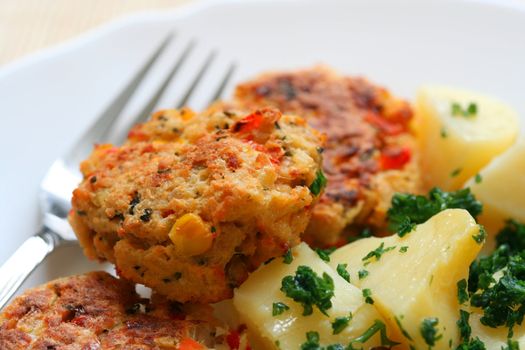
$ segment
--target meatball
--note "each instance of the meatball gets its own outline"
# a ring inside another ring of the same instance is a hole
[[[271,258],[282,255],[291,247],[298,244],[311,216],[311,209],[320,194],[323,176],[320,170],[323,136],[307,125],[303,119],[294,115],[283,115],[276,109],[263,108],[248,112],[217,110],[198,115],[188,109],[161,111],[153,115],[152,120],[131,129],[127,142],[122,146],[98,145],[81,167],[84,179],[73,194],[70,221],[88,258],[113,261],[120,276],[153,289],[158,293],[178,302],[216,302],[231,297],[233,289],[246,279],[247,273]]]
[[[420,193],[420,179],[414,135],[410,128],[413,111],[408,103],[392,95],[385,89],[361,78],[342,76],[324,66],[299,71],[267,73],[239,85],[236,90],[234,101],[226,104],[238,108],[257,108],[263,106],[273,106],[283,111],[300,115],[313,127],[327,135],[327,140],[323,155],[323,169],[329,184],[313,211],[313,215],[304,237],[311,245],[328,246],[344,243],[347,237],[356,234],[365,227],[369,227],[379,233],[384,232],[386,212],[389,208],[392,195],[396,192]]]
[[[28,291],[17,298],[0,313],[0,348],[7,350],[44,349],[102,349],[107,350],[129,348],[146,350],[153,349],[198,349],[219,348],[225,341],[224,337],[217,336],[217,326],[211,322],[194,318],[184,312],[183,308],[163,304],[155,305],[137,295],[133,284],[113,277],[105,272],[92,272],[87,274],[62,278]]]

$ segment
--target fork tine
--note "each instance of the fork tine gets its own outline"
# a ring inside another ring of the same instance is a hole
[[[208,56],[205,61],[203,65],[193,80],[185,94],[180,101],[176,104],[176,108],[181,108],[185,106],[195,90],[199,84],[202,78],[211,65],[211,64],[218,54],[213,50]]]
[[[117,118],[141,82],[162,53],[174,37],[174,33],[170,32],[166,37],[150,56],[146,62],[119,94],[91,126],[80,138],[72,148],[65,158],[70,163],[77,163],[87,155],[91,149],[93,143],[102,141]]]
[[[209,99],[208,105],[209,105],[216,101],[220,99],[227,85],[234,73],[237,68],[237,64],[235,63],[231,63],[226,73],[222,79],[214,94],[210,100]]]
[[[191,41],[180,56],[178,60],[176,60],[174,64],[171,68],[168,74],[162,83],[157,89],[150,99],[146,104],[141,111],[135,118],[132,123],[133,124],[145,121],[150,115],[153,111],[157,104],[160,98],[166,89],[173,77],[184,63],[191,52],[195,46],[195,42]]]

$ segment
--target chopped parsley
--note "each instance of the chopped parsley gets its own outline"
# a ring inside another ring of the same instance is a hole
[[[457,282],[457,295],[459,303],[462,304],[468,301],[469,297],[467,290],[467,281],[464,279],[463,279]]]
[[[299,303],[303,306],[303,316],[311,315],[313,312],[313,307],[316,306],[323,314],[327,315],[326,311],[332,307],[331,299],[334,295],[334,284],[332,278],[324,272],[321,278],[308,266],[302,265],[298,267],[294,276],[287,276],[282,279],[280,290],[288,297]]]
[[[407,339],[412,341],[413,340],[412,338],[406,330],[402,325],[400,320],[401,319],[396,316],[394,317],[396,322],[403,336]],[[403,318],[403,316],[400,317]]]
[[[283,262],[286,264],[290,264],[293,260],[293,256],[291,250],[292,249],[288,249],[284,256],[283,257]]]
[[[272,304],[272,316],[276,316],[280,315],[286,311],[290,309],[287,305],[281,302],[276,302]]]
[[[484,243],[487,235],[485,228],[481,225],[477,225],[479,226],[479,230],[477,234],[472,236],[476,243],[480,244]]]
[[[510,339],[508,339],[505,347],[502,347],[502,350],[520,350],[520,347],[518,342],[514,340]]]
[[[384,323],[379,320],[375,320],[373,324],[362,334],[356,338],[352,340],[347,349],[350,350],[357,350],[353,346],[354,343],[364,343],[374,336],[378,332],[380,332],[381,340],[381,346],[392,347],[399,344],[399,343],[393,341],[388,338],[386,332],[386,327]]]
[[[391,206],[387,213],[388,224],[391,231],[396,233],[401,237],[412,231],[416,225],[423,223],[436,214],[446,209],[453,208],[459,208],[466,209],[474,217],[478,216],[482,210],[482,205],[471,193],[469,188],[462,189],[454,192],[445,192],[438,188],[433,188],[427,196],[397,193],[392,197]]]
[[[475,339],[471,339],[468,341],[464,341],[455,349],[458,350],[487,350],[484,343],[478,338],[476,337]]]
[[[327,184],[327,180],[324,174],[321,170],[317,170],[316,177],[312,183],[309,187],[311,193],[315,195],[315,196],[319,195],[326,186]]]
[[[360,280],[363,279],[369,275],[369,272],[367,270],[363,269],[358,271],[358,277]]]
[[[316,248],[315,250],[319,257],[323,260],[327,262],[330,262],[330,257],[329,255],[336,249],[334,248],[324,249]]]
[[[443,334],[438,334],[438,330],[437,328],[439,321],[437,318],[432,317],[428,318],[425,318],[422,322],[420,326],[420,331],[421,335],[425,341],[426,344],[430,347],[435,346],[436,342],[442,338]]]
[[[504,326],[508,328],[508,339],[513,337],[513,328],[516,324],[521,325],[525,316],[525,225],[510,219],[496,237],[497,246],[496,250],[488,256],[480,258],[472,263],[470,269],[468,286],[471,305],[482,309],[483,315],[479,320],[484,325],[494,328]],[[501,272],[501,277],[497,281],[494,277],[495,272]]]
[[[346,269],[348,264],[344,263],[346,264],[338,264],[336,270],[339,275],[345,280],[348,282],[350,282],[350,275],[348,271]]]
[[[478,109],[477,104],[473,102],[469,103],[466,108],[463,108],[459,103],[455,102],[454,101],[451,105],[451,112],[452,116],[459,116],[467,118],[475,117],[477,115]]]
[[[462,172],[462,168],[458,168],[454,169],[450,174],[450,177],[456,177]]]
[[[401,253],[405,253],[407,252],[409,247],[407,246],[402,246],[401,248],[400,246],[399,252]]]
[[[332,326],[333,334],[338,334],[342,332],[349,324],[353,317],[352,313],[350,312],[348,316],[341,317],[337,317],[331,325]]]
[[[458,321],[456,323],[460,332],[460,336],[463,341],[468,341],[470,338],[472,330],[469,324],[469,321],[470,313],[464,310],[460,310],[460,317]]]
[[[479,173],[477,175],[476,173],[474,180],[476,181],[474,182],[478,184],[482,182],[482,177]]]
[[[372,291],[370,289],[366,288],[362,290],[362,294],[365,299],[365,302],[369,304],[374,304],[374,301],[371,296],[372,296]]]
[[[390,247],[384,248],[384,242],[382,242],[379,246],[379,247],[371,251],[364,257],[361,259],[365,262],[365,266],[372,262],[372,259],[375,258],[375,261],[379,261],[384,253],[388,252],[396,248],[396,246],[392,246]]]
[[[320,340],[319,333],[314,331],[310,331],[306,333],[306,337],[307,341],[301,345],[301,350],[319,350],[324,349],[320,346],[319,342]]]

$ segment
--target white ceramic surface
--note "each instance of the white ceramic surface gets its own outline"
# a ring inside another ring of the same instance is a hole
[[[175,27],[180,39],[169,51],[175,53],[186,39],[197,38],[202,51],[191,58],[194,63],[203,58],[205,49],[218,48],[222,60],[234,59],[241,65],[233,80],[238,81],[264,70],[296,68],[319,63],[330,64],[345,73],[363,75],[386,86],[397,94],[411,98],[419,84],[438,83],[474,89],[499,97],[514,106],[525,120],[525,2],[521,0],[478,1],[456,0],[363,0],[341,1],[312,0],[308,1],[224,1],[203,2],[171,12],[144,14],[124,19],[89,33],[73,41],[7,66],[0,70],[0,234],[0,264],[4,261],[24,239],[35,232],[39,226],[37,195],[38,184],[50,163],[75,140],[115,94],[164,34]],[[78,248],[64,248],[52,255],[25,283],[24,288],[60,276],[101,268],[97,263],[88,263]],[[165,64],[160,66],[150,81],[151,85],[162,75]],[[168,95],[177,96],[176,80]],[[168,107],[173,99],[167,98],[160,103]],[[198,99],[191,102],[199,108]],[[164,61],[168,62],[171,56],[167,54]],[[140,96],[134,105],[139,106]],[[127,113],[132,114],[133,106]]]

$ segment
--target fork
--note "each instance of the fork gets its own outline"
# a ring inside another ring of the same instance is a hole
[[[54,161],[41,182],[39,195],[41,216],[43,224],[38,233],[28,238],[0,268],[0,310],[7,303],[30,274],[46,257],[58,247],[77,243],[76,237],[67,220],[67,215],[71,208],[71,194],[81,180],[79,169],[79,163],[88,156],[94,143],[102,141],[119,144],[125,137],[117,133],[116,121],[134,94],[166,48],[176,36],[171,32],[154,50],[140,69],[134,75],[123,89],[91,126],[66,154]],[[197,71],[182,91],[182,97],[174,106],[181,109],[194,96],[198,86],[202,85],[210,103],[220,98],[236,68],[236,64],[229,62],[218,68],[222,78],[214,84],[202,84],[207,72],[218,56],[215,51],[211,51]],[[190,42],[171,66],[168,73],[133,120],[132,124],[145,121],[156,106],[169,84],[181,69],[187,66],[188,57],[195,46],[195,42]]]

